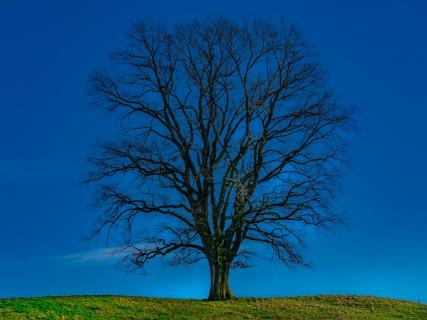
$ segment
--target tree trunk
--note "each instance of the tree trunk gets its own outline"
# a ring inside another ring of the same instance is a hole
[[[230,288],[229,283],[230,264],[226,260],[228,259],[223,259],[219,258],[218,260],[210,263],[210,271],[211,283],[209,295],[209,300],[225,300],[234,298]]]

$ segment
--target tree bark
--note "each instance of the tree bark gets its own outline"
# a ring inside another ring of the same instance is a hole
[[[210,262],[210,275],[211,279],[209,295],[208,300],[222,300],[233,299],[234,297],[231,291],[229,284],[230,263],[228,262],[226,258],[220,258],[215,261]]]

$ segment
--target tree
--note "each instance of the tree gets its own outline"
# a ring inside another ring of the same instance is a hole
[[[248,261],[259,244],[268,246],[277,257],[287,265],[306,264],[298,249],[305,227],[318,227],[339,222],[339,218],[332,210],[331,201],[336,193],[347,144],[346,136],[352,116],[351,109],[341,106],[326,87],[324,73],[310,47],[302,38],[296,28],[283,22],[273,23],[261,20],[238,24],[222,17],[173,26],[144,21],[136,24],[130,34],[130,43],[126,49],[115,52],[111,57],[113,64],[109,71],[97,71],[91,76],[90,89],[94,104],[118,115],[121,120],[121,133],[111,141],[100,145],[91,158],[92,170],[88,180],[98,184],[102,211],[95,232],[117,240],[124,256],[134,267],[142,267],[154,257],[172,255],[172,263],[193,263],[206,258],[210,268],[210,300],[221,300],[233,297],[229,284],[230,267],[248,267]]]

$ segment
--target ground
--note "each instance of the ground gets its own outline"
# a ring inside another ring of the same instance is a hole
[[[132,297],[110,296],[72,296],[68,297],[52,297],[30,298],[0,299],[0,320],[17,319],[149,319],[281,319],[303,320],[332,319],[367,320],[371,319],[380,320],[402,319],[406,320],[417,319],[427,319],[427,305],[405,301],[362,296],[327,296],[305,297],[275,298],[242,298],[237,300],[222,302],[214,302],[206,301]]]

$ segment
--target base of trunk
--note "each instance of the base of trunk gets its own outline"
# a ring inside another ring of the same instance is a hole
[[[209,294],[208,300],[215,301],[226,300],[235,299],[235,298],[231,291],[229,287],[219,290],[215,291],[213,291],[211,290]]]
[[[211,285],[208,300],[215,300],[213,301],[233,299],[234,297],[230,288],[229,283],[229,269],[230,271],[229,265],[225,264],[220,264],[216,263],[210,265],[211,281]]]

